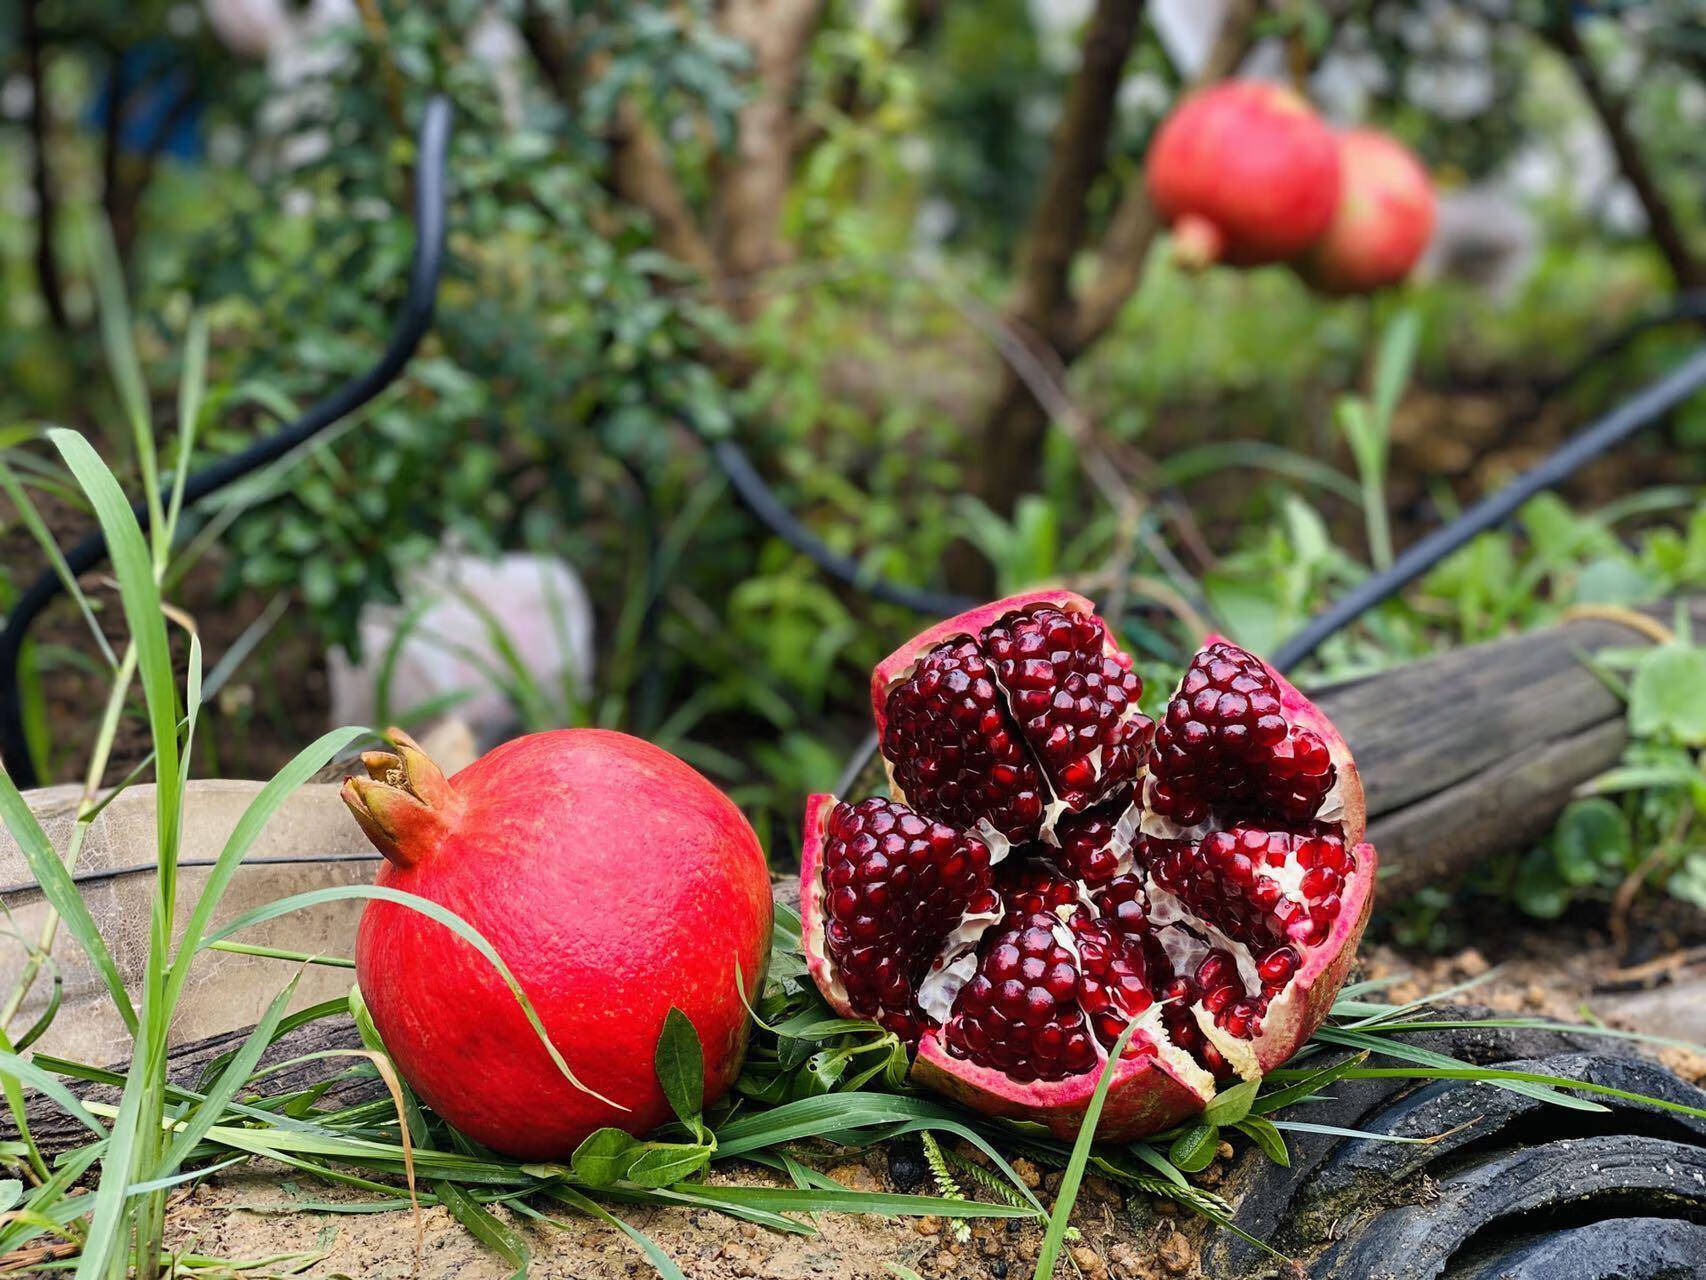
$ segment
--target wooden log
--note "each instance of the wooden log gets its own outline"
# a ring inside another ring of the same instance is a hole
[[[1599,650],[1650,645],[1652,639],[1624,624],[1597,619],[1577,621],[1463,649],[1309,692],[1344,734],[1365,781],[1372,840],[1382,857],[1381,897],[1386,901],[1456,877],[1494,853],[1520,848],[1546,835],[1576,787],[1617,763],[1627,740],[1624,705],[1584,661]],[[1706,598],[1687,602],[1695,634],[1706,634]],[[1668,626],[1675,608],[1665,604],[1644,612]]]

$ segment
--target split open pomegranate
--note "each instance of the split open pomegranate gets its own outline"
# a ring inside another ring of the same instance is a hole
[[[844,1015],[871,1018],[917,1047],[913,1078],[984,1113],[1036,1120],[1063,1136],[1075,1133],[1116,1038],[1135,1020],[1137,1029],[1115,1070],[1097,1133],[1114,1140],[1160,1131],[1200,1109],[1226,1081],[1257,1076],[1284,1062],[1323,1020],[1349,968],[1369,910],[1375,870],[1358,774],[1341,737],[1309,701],[1257,657],[1216,636],[1195,657],[1157,725],[1139,710],[1140,680],[1087,599],[1057,590],[1004,599],[924,631],[875,668],[871,695],[892,796],[849,801],[815,795],[807,805],[802,863],[803,934],[811,973],[828,1002]]]

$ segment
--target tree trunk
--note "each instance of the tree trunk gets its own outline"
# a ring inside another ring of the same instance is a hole
[[[22,7],[22,31],[31,96],[29,123],[32,147],[32,178],[37,202],[35,264],[39,290],[52,325],[60,333],[70,332],[69,318],[65,308],[62,281],[54,242],[58,224],[58,205],[50,168],[49,143],[51,120],[45,73],[46,53],[39,18],[40,0],[24,0]]]
[[[1070,268],[1086,237],[1088,181],[1083,181],[1085,139],[1076,132],[1094,127],[1098,120],[1087,102],[1077,104],[1082,114],[1075,118],[1071,99],[1055,144],[1056,162],[1035,217],[1009,321],[1031,340],[1046,343],[1059,363],[1067,367],[1107,332],[1141,279],[1144,263],[1160,225],[1146,196],[1141,170],[1129,179],[1097,253],[1096,266],[1080,300],[1071,297]],[[981,451],[970,480],[972,491],[997,513],[1010,514],[1020,496],[1032,487],[1040,465],[1050,418],[1010,367],[1004,365],[980,435]],[[1209,58],[1193,85],[1210,83],[1231,74],[1250,47],[1259,0],[1239,0],[1229,8]],[[1136,5],[1100,4],[1086,40],[1085,64],[1074,87],[1074,96],[1106,95],[1100,106],[1110,110],[1119,84],[1118,68],[1110,80],[1104,65],[1092,61],[1099,24],[1112,8],[1135,20]],[[961,553],[949,559],[950,582],[973,595],[989,586],[990,568]],[[1105,161],[1107,134],[1105,124],[1096,144],[1094,178]],[[1069,193],[1078,192],[1076,209],[1064,208]]]
[[[784,258],[779,224],[790,184],[796,147],[795,100],[802,76],[806,47],[822,11],[822,0],[731,0],[724,10],[722,25],[726,32],[751,48],[754,60],[754,94],[738,114],[735,151],[720,164],[715,191],[713,233],[716,256],[725,277],[743,286],[730,293],[729,305],[740,317],[750,319],[763,307],[763,290],[749,286]]]

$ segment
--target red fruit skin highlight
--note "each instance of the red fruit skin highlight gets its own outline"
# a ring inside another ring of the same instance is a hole
[[[1403,281],[1431,242],[1436,217],[1436,199],[1431,181],[1418,158],[1398,141],[1374,129],[1357,129],[1338,135],[1342,190],[1334,219],[1320,240],[1297,262],[1299,273],[1314,289],[1332,295],[1365,294]]]
[[[1200,268],[1214,262],[1248,267],[1289,260],[1306,250],[1330,225],[1340,196],[1340,156],[1331,131],[1302,98],[1285,86],[1250,80],[1232,80],[1189,94],[1161,125],[1146,157],[1146,183],[1153,204],[1173,231],[1175,257],[1184,265]]]
[[[654,1051],[667,1011],[676,1006],[691,1020],[705,1050],[705,1101],[723,1094],[739,1072],[749,1025],[737,983],[754,999],[767,965],[773,910],[766,860],[751,827],[731,801],[684,762],[640,739],[604,730],[576,729],[530,735],[503,745],[446,781],[408,738],[393,730],[399,754],[370,753],[363,759],[374,777],[347,780],[343,797],[386,858],[376,884],[422,896],[460,915],[494,945],[530,998],[553,1042],[581,1083],[627,1110],[608,1105],[563,1078],[496,969],[447,928],[401,905],[372,901],[363,914],[356,945],[357,979],[376,1026],[400,1072],[433,1109],[464,1134],[505,1154],[528,1159],[563,1159],[593,1130],[609,1124],[640,1135],[672,1115],[655,1076]]]

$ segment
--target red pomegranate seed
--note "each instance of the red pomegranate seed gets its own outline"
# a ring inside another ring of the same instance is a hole
[[[1048,796],[1042,777],[1013,726],[990,665],[971,638],[940,644],[921,659],[916,670],[889,693],[881,751],[891,764],[896,782],[920,813],[968,830],[985,818],[1003,835],[1016,842],[1034,839],[1039,834]]]
[[[903,804],[871,797],[856,804],[837,804],[829,817],[825,846],[826,951],[838,964],[853,1010],[863,1016],[878,1017],[887,1028],[913,1041],[924,1024],[915,1004],[915,988],[952,928],[976,898],[988,896],[991,879],[989,851],[982,841],[928,820]]]
[[[1081,813],[1062,816],[1056,827],[1056,837],[1060,846],[1053,851],[1054,858],[1065,873],[1091,885],[1106,883],[1115,877],[1124,850],[1116,842],[1116,828],[1126,806],[1117,803]]]
[[[1069,613],[1049,604],[1001,619],[982,633],[982,647],[1008,694],[1009,703],[1029,746],[1041,762],[1057,797],[1073,812],[1131,790],[1152,722],[1134,710],[1142,688],[1126,654],[1109,651],[1104,626],[1094,615]]]
[[[1325,745],[1313,732],[1287,725],[1277,685],[1257,658],[1234,645],[1220,641],[1196,655],[1154,735],[1148,759],[1152,783],[1148,802],[1156,812],[1186,827],[1201,824],[1214,811],[1270,813],[1290,821],[1309,821],[1320,808],[1337,775]]]
[[[1077,971],[1072,954],[1054,936],[1055,918],[1041,913],[1021,918],[1013,928],[1004,926],[987,945],[977,973],[961,989],[943,1034],[949,1052],[1001,1070],[1016,1080],[1057,1080],[1089,1070],[1097,1057],[1076,996]]]

